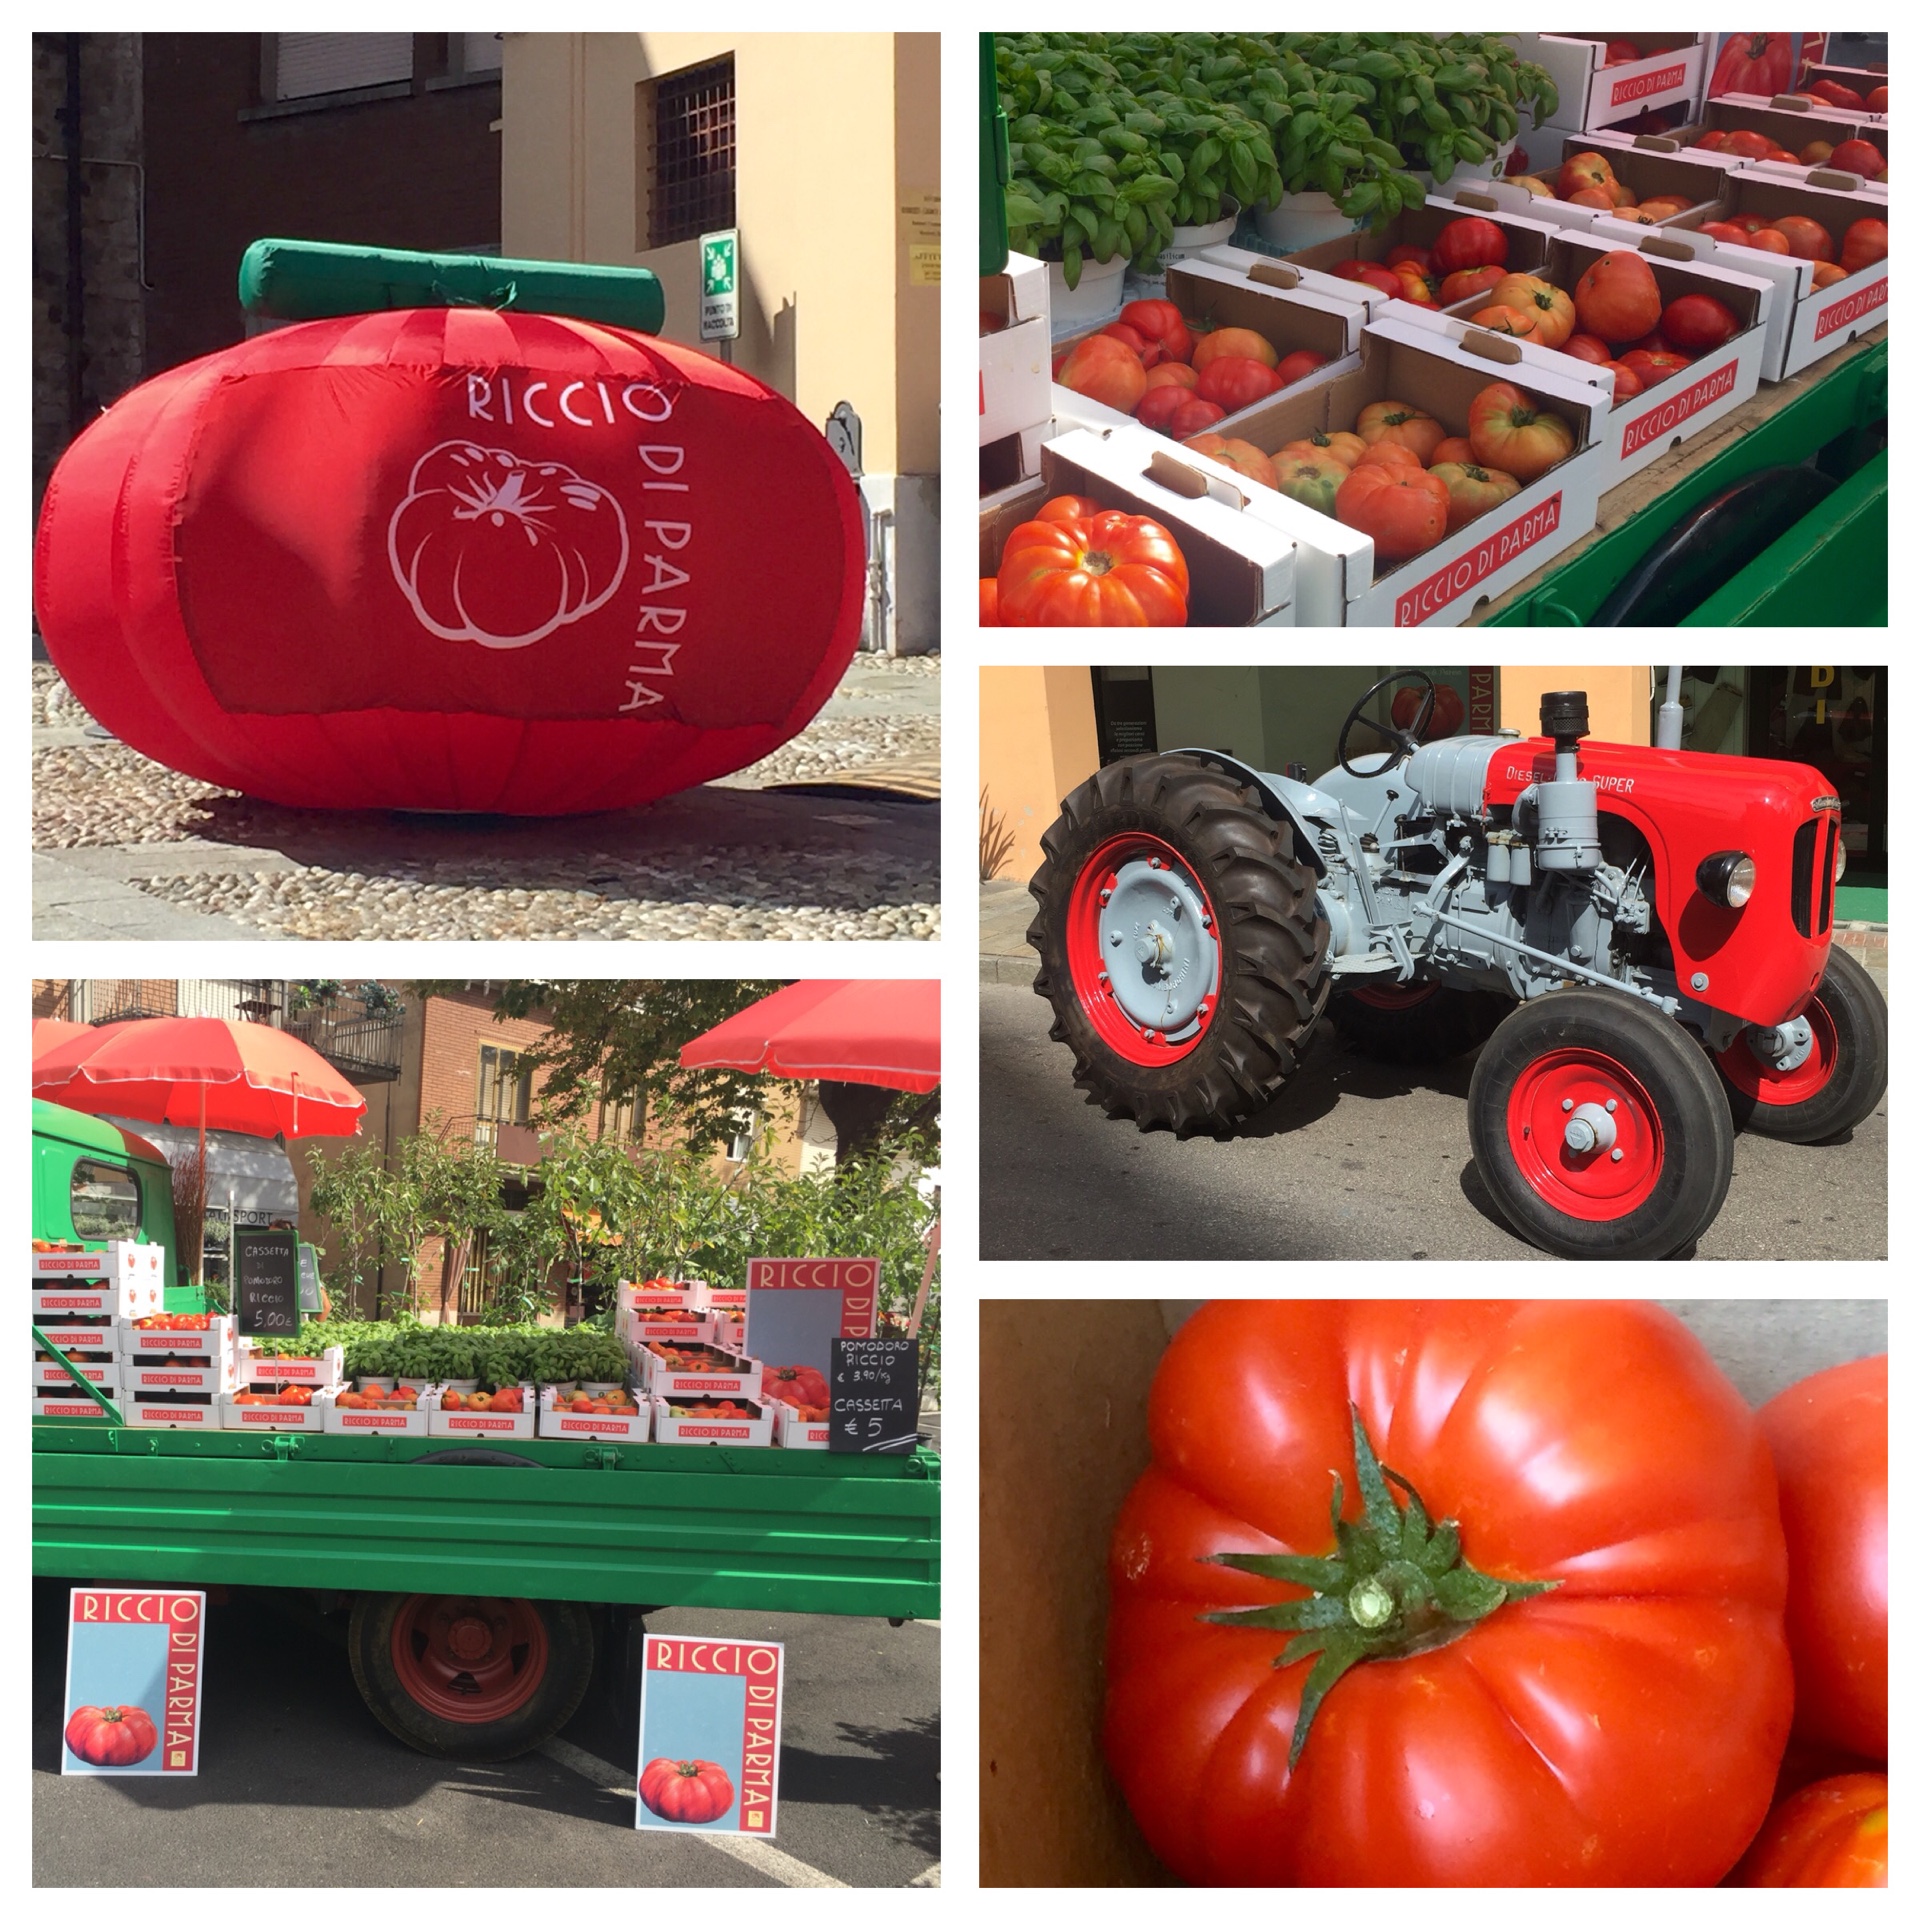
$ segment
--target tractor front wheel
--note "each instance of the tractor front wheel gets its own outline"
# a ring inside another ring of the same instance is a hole
[[[1566,1258],[1661,1258],[1689,1246],[1718,1215],[1731,1178],[1734,1134],[1729,1106],[1701,1047],[1678,1023],[1644,1002],[1600,989],[1558,989],[1517,1009],[1494,1031],[1476,1063],[1469,1091],[1469,1129],[1475,1163],[1498,1208],[1518,1233],[1547,1252]]]
[[[1431,980],[1355,985],[1333,996],[1327,1016],[1351,1047],[1375,1059],[1404,1064],[1433,1064],[1471,1051],[1485,1041],[1516,1004],[1510,998],[1487,991],[1451,989]]]
[[[1143,757],[1109,764],[1065,798],[1060,816],[1043,837],[1044,864],[1029,885],[1039,909],[1027,936],[1042,960],[1034,988],[1054,1006],[1053,1039],[1066,1042],[1076,1059],[1075,1080],[1111,1114],[1133,1118],[1139,1127],[1221,1132],[1266,1106],[1292,1072],[1326,1000],[1328,925],[1315,911],[1315,873],[1294,851],[1292,825],[1269,817],[1251,786],[1197,759],[1172,755]]]
[[[1737,1125],[1744,1130],[1797,1143],[1820,1143],[1840,1136],[1871,1114],[1886,1091],[1888,1034],[1885,1003],[1867,971],[1844,950],[1833,947],[1821,985],[1804,1012],[1813,1033],[1807,1058],[1784,1074],[1758,1057],[1742,1034],[1716,1058]]]

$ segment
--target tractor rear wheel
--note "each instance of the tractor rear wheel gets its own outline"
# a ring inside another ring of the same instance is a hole
[[[1888,1034],[1885,1003],[1867,971],[1843,949],[1830,948],[1826,973],[1804,1013],[1812,1029],[1812,1047],[1805,1060],[1790,1072],[1780,1073],[1754,1053],[1744,1036],[1738,1037],[1716,1058],[1737,1125],[1744,1130],[1797,1143],[1818,1143],[1839,1137],[1873,1112],[1886,1090]]]
[[[1476,1167],[1498,1207],[1516,1231],[1547,1252],[1566,1258],[1661,1258],[1689,1246],[1718,1215],[1731,1178],[1734,1134],[1728,1103],[1701,1047],[1680,1024],[1646,1003],[1608,991],[1565,987],[1517,1008],[1487,1041],[1474,1068],[1468,1099],[1469,1130]]]
[[[1376,1059],[1403,1064],[1428,1064],[1455,1057],[1480,1046],[1516,1004],[1510,998],[1487,991],[1451,989],[1432,980],[1357,985],[1332,996],[1327,1016],[1351,1047]]]
[[[1034,987],[1056,1011],[1051,1037],[1071,1047],[1076,1079],[1111,1114],[1132,1118],[1142,1128],[1221,1132],[1266,1106],[1298,1065],[1302,1049],[1326,1002],[1328,925],[1316,912],[1314,872],[1295,852],[1291,823],[1269,817],[1250,786],[1217,768],[1185,756],[1148,756],[1110,764],[1066,797],[1060,817],[1043,835],[1044,865],[1029,885],[1039,907],[1028,937],[1042,959]]]

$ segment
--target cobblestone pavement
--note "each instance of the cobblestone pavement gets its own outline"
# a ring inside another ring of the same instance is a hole
[[[937,792],[940,734],[938,657],[897,660],[861,655],[812,726],[758,765],[646,808],[553,821],[309,812],[269,806],[180,775],[96,733],[50,665],[33,667],[35,935],[44,938],[482,938],[931,939],[939,934],[939,807],[922,799],[878,798],[879,787],[923,796]]]

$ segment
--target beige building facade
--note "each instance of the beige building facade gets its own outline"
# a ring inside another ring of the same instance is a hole
[[[668,313],[662,337],[717,354],[778,389],[819,427],[844,403],[858,416],[871,563],[867,645],[909,654],[938,646],[940,53],[938,33],[900,34],[505,34],[503,58],[503,254],[646,267],[662,279]],[[738,338],[725,344],[700,341],[702,232],[738,229]]]

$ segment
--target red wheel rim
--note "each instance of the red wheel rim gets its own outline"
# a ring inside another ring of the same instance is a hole
[[[1209,893],[1191,866],[1169,843],[1150,833],[1134,832],[1113,837],[1100,845],[1084,863],[1069,897],[1066,932],[1067,965],[1074,991],[1100,1039],[1117,1055],[1135,1065],[1165,1068],[1189,1054],[1206,1039],[1217,1003],[1221,968],[1216,916]],[[1129,1012],[1118,996],[1102,953],[1101,922],[1107,895],[1123,872],[1142,864],[1167,875],[1199,900],[1206,931],[1198,936],[1212,955],[1212,985],[1202,996],[1192,1018],[1192,1031],[1185,1021],[1170,1034]]]
[[[1351,997],[1368,1006],[1387,1011],[1404,1011],[1424,1003],[1442,990],[1437,981],[1411,981],[1359,986],[1349,990]]]
[[[1798,1067],[1782,1073],[1762,1062],[1742,1036],[1729,1045],[1719,1057],[1721,1068],[1730,1083],[1761,1105],[1787,1107],[1801,1104],[1818,1094],[1830,1083],[1838,1064],[1838,1033],[1829,1010],[1817,998],[1804,1010],[1813,1036],[1810,1051]]]
[[[1657,1109],[1642,1084],[1615,1059],[1585,1048],[1564,1048],[1545,1053],[1522,1070],[1510,1095],[1507,1113],[1508,1144],[1521,1175],[1550,1207],[1574,1218],[1596,1222],[1623,1219],[1652,1195],[1664,1166],[1664,1136]],[[1586,1108],[1604,1112],[1615,1133],[1611,1143],[1581,1152],[1567,1142],[1568,1125]]]
[[[544,1678],[548,1660],[548,1636],[538,1611],[529,1601],[472,1596],[412,1595],[401,1605],[392,1629],[390,1649],[396,1675],[409,1697],[439,1718],[466,1723],[484,1723],[508,1717],[534,1696]]]

